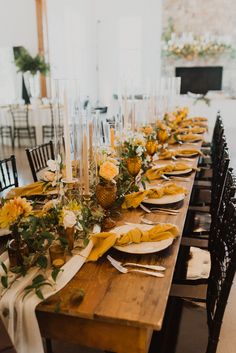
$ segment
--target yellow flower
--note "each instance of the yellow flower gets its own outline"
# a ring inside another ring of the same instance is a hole
[[[143,128],[143,131],[145,135],[150,135],[153,131],[153,130],[152,126],[148,125],[147,126]]]
[[[111,180],[119,174],[119,169],[114,163],[107,161],[100,166],[99,175],[105,179],[107,180]]]
[[[13,224],[21,217],[27,217],[31,214],[32,208],[30,204],[25,198],[17,197],[5,203],[1,210],[0,211],[0,227],[3,228],[7,228]]]

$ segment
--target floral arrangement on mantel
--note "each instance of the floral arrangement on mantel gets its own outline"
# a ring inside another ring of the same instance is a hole
[[[192,60],[198,58],[203,58],[210,57],[215,58],[220,56],[224,54],[228,54],[233,55],[234,51],[233,47],[232,47],[230,38],[227,36],[218,36],[207,33],[201,36],[194,35],[194,34],[190,32],[188,33],[183,33],[180,35],[175,34],[177,33],[172,33],[170,39],[163,41],[162,45],[163,55],[167,57],[172,57],[178,59],[185,58],[183,59]]]

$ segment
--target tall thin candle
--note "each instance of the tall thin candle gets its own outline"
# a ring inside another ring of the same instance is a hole
[[[113,148],[114,150],[115,146],[115,132],[114,128],[110,128],[110,138],[111,148]]]
[[[91,121],[89,124],[89,155],[91,162],[93,158],[93,125]]]
[[[84,194],[87,195],[89,194],[89,176],[88,159],[88,148],[87,137],[86,132],[84,132],[83,137],[83,166],[84,186]]]
[[[70,141],[70,136],[69,123],[68,104],[66,93],[65,91],[64,93],[64,115],[63,119],[64,125],[64,131],[65,151],[65,158],[66,176],[66,180],[70,182],[73,178],[72,177],[72,165],[71,160]]]

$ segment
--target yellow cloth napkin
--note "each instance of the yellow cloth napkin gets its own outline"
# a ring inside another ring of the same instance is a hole
[[[46,190],[50,190],[52,188],[46,188],[45,182],[41,181],[39,181],[22,187],[16,187],[9,191],[6,197],[8,199],[16,197],[36,195],[40,195],[44,194]]]
[[[186,120],[185,119],[182,123],[181,121],[180,127],[182,127],[182,128],[191,126],[193,127],[195,126],[207,128],[208,126],[207,122],[203,121],[193,120],[194,119],[190,119]]]
[[[139,191],[125,196],[125,199],[122,205],[122,209],[127,209],[132,207],[135,208],[139,206],[140,204],[146,197],[151,198],[155,198],[157,199],[163,197],[164,195],[168,195],[183,194],[181,193],[187,194],[187,190],[184,188],[179,186],[174,183],[169,183],[162,186],[145,190]]]
[[[195,126],[191,128],[180,128],[175,131],[176,134],[193,133],[194,134],[202,134],[206,132],[207,130],[207,128],[198,126]]]
[[[179,171],[183,171],[187,169],[192,168],[187,164],[179,162],[170,164],[157,168],[155,168],[155,167],[148,170],[147,169],[146,176],[149,180],[151,180],[160,179],[162,175],[168,172]]]
[[[190,133],[183,135],[182,134],[178,134],[177,136],[177,140],[184,142],[191,141],[198,141],[203,140],[203,137],[201,135]],[[168,144],[175,144],[177,143],[176,139],[174,135],[173,134],[169,140],[168,139]]]
[[[176,156],[181,155],[189,155],[194,154],[203,155],[203,153],[198,149],[181,149],[174,151],[176,152]]]
[[[174,238],[179,235],[179,230],[175,225],[168,223],[159,224],[147,231],[144,231],[138,228],[135,228],[119,236],[115,233],[104,232],[95,234],[91,236],[92,241],[94,245],[92,250],[88,258],[88,261],[97,261],[99,257],[100,257],[108,250],[115,245],[124,246],[132,243],[151,242],[164,240],[172,237]]]
[[[178,154],[185,155],[189,155],[194,154],[203,155],[203,153],[198,149],[180,149],[178,150],[165,150],[159,154],[158,158],[159,160],[172,159],[170,158],[180,155]]]

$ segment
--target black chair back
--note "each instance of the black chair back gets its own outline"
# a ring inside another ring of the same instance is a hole
[[[207,353],[214,353],[216,352],[222,321],[233,281],[236,269],[236,203],[234,199],[234,202],[230,202],[227,207],[220,229],[220,235],[215,244],[214,249],[211,253],[211,272],[209,278],[207,293],[207,311],[209,331],[209,338],[208,342]]]
[[[11,156],[11,157],[1,160],[0,161],[0,192],[1,192],[10,187],[14,187],[13,186],[17,187],[18,185],[18,177],[16,165],[16,159],[14,155]]]
[[[47,167],[47,161],[50,159],[54,159],[54,152],[52,140],[47,143],[45,143],[37,146],[30,149],[26,148],[26,153],[29,163],[34,181],[38,181],[37,173]]]
[[[27,105],[20,108],[17,108],[13,106],[10,106],[10,111],[13,121],[13,129],[18,129],[20,128],[29,129],[29,114],[28,105]]]

